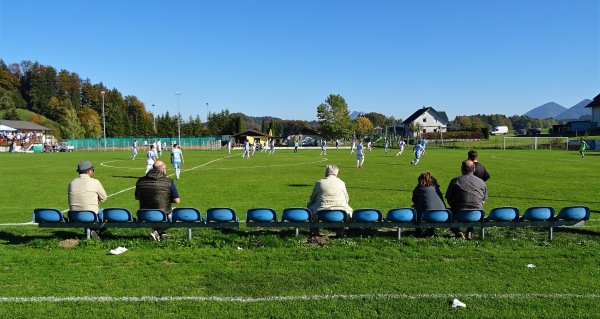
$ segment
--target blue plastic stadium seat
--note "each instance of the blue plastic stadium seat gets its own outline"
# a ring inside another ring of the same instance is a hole
[[[376,209],[358,209],[353,212],[352,216],[352,220],[356,222],[381,222],[382,220],[382,212]]]
[[[38,209],[34,209],[33,220],[33,221],[37,223],[56,222],[65,222],[64,216],[63,215],[58,209],[48,208],[36,208]]]
[[[538,206],[534,207],[531,207],[526,210],[520,220],[539,221],[544,221],[553,219],[554,213],[554,208],[550,207],[542,206]]]
[[[578,220],[588,220],[590,215],[590,208],[585,206],[569,206],[561,209],[556,217],[556,220],[571,220],[569,221]]]
[[[416,212],[413,208],[396,208],[388,211],[387,215],[385,220],[388,222],[407,223],[415,222],[416,220],[417,213]]]
[[[455,213],[454,216],[455,221],[460,222],[478,222],[483,220],[485,216],[485,212],[483,210],[471,209],[464,209]]]
[[[138,223],[139,222],[164,222],[169,221],[167,214],[163,211],[159,209],[138,209],[136,215]]]
[[[494,208],[490,211],[489,216],[485,219],[488,221],[516,221],[518,220],[520,215],[520,211],[516,208],[515,207],[511,207],[505,206],[507,207],[500,207]]]
[[[68,211],[68,222],[72,222],[89,223],[101,222],[101,220],[99,220],[98,216],[95,212],[91,211]]]
[[[273,209],[269,208],[252,208],[247,211],[246,217],[246,221],[249,222],[277,222],[277,217],[276,213]]]
[[[171,218],[172,222],[178,222],[176,221],[187,222],[195,222],[197,221],[202,222],[204,221],[198,209],[194,208],[186,208],[182,207],[180,208],[174,208],[172,211]]]
[[[451,211],[447,209],[442,209],[444,210],[428,210],[424,211],[421,217],[421,221],[419,222],[449,222],[451,219],[452,215]]]
[[[347,212],[340,210],[322,210],[317,212],[317,221],[328,222],[345,222],[348,220],[348,216]]]
[[[103,220],[106,222],[132,222],[134,221],[133,217],[131,213],[128,209],[122,208],[105,208],[103,211]]]
[[[309,209],[305,208],[287,208],[283,211],[281,220],[283,221],[296,222],[305,222],[310,221],[311,212]]]
[[[229,221],[237,222],[238,218],[234,210],[230,208],[209,208],[207,211],[207,219],[206,217],[207,222],[231,222]]]

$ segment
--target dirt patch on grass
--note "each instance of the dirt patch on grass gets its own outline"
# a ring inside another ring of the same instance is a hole
[[[61,247],[68,248],[73,248],[78,246],[80,242],[79,239],[67,239],[62,241],[57,244]]]
[[[310,236],[307,241],[307,244],[312,245],[318,246],[322,247],[325,246],[328,240],[328,237],[323,235],[318,235],[320,236]]]

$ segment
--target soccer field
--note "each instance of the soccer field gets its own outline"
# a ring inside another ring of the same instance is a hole
[[[52,207],[67,210],[67,185],[76,175],[77,161],[88,159],[97,167],[94,176],[101,181],[110,197],[101,207],[124,207],[134,211],[138,208],[133,194],[136,180],[146,171],[142,153],[132,162],[129,152],[120,151],[37,154],[0,154],[3,190],[0,194],[0,249],[3,256],[0,277],[0,313],[8,317],[79,317],[146,318],[152,316],[171,318],[265,317],[280,318],[383,318],[406,317],[452,318],[456,317],[495,318],[503,317],[588,318],[598,316],[599,285],[600,203],[597,194],[600,154],[590,152],[582,159],[577,152],[538,150],[480,150],[479,159],[492,176],[488,183],[489,198],[484,209],[512,205],[523,211],[530,206],[551,206],[557,209],[575,204],[591,207],[591,219],[582,227],[555,230],[554,241],[548,242],[546,229],[487,229],[485,240],[462,241],[452,238],[448,230],[438,230],[435,237],[413,238],[410,231],[398,241],[392,229],[353,231],[344,239],[331,238],[322,246],[308,243],[306,231],[295,237],[292,230],[235,229],[231,230],[195,230],[193,240],[187,240],[185,229],[171,229],[171,240],[152,242],[147,229],[113,229],[100,240],[81,240],[83,230],[40,229],[33,225],[20,225],[30,221],[34,207]],[[273,207],[280,215],[283,208],[305,206],[315,181],[322,177],[327,163],[340,166],[339,177],[346,182],[352,208],[378,208],[385,214],[390,208],[411,206],[411,194],[420,173],[429,170],[438,180],[444,193],[451,178],[458,176],[467,151],[430,148],[417,166],[411,166],[412,155],[407,148],[401,156],[378,149],[366,153],[364,168],[358,169],[351,151],[329,149],[326,156],[319,156],[319,150],[302,149],[297,153],[278,148],[274,155],[261,154],[242,160],[240,151],[185,151],[181,179],[177,181],[182,207],[196,207],[204,214],[209,207],[232,207],[243,221],[248,208]],[[121,245],[130,249],[124,255],[112,256],[108,251]],[[456,309],[449,305],[455,297],[466,303],[468,308]]]

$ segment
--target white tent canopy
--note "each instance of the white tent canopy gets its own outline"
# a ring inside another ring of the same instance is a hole
[[[17,131],[17,129],[4,125],[0,125],[0,131]]]

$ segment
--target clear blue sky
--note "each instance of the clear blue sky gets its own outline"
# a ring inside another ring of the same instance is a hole
[[[7,64],[29,60],[74,72],[94,83],[102,82],[109,88],[117,88],[123,95],[136,95],[151,113],[155,103],[155,113],[177,113],[177,91],[181,92],[179,103],[183,118],[199,115],[204,122],[207,111],[218,112],[223,109],[255,116],[272,116],[284,119],[315,120],[317,107],[330,94],[340,94],[345,98],[351,111],[375,112],[404,119],[422,106],[431,106],[449,116],[498,113],[507,115],[522,114],[547,102],[556,102],[568,108],[586,98],[591,99],[600,93],[600,0],[394,0],[387,1],[319,0],[145,1],[116,0],[100,1],[16,1],[0,0],[0,56]]]

